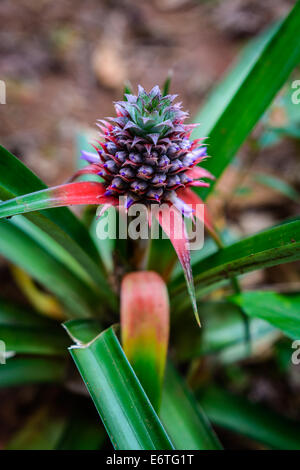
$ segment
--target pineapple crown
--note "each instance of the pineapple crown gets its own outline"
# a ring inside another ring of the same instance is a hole
[[[83,158],[93,165],[90,172],[99,174],[103,178],[106,189],[105,196],[117,197],[121,195],[127,197],[127,208],[136,202],[147,204],[167,202],[173,204],[182,211],[188,210],[180,196],[181,192],[190,186],[208,186],[207,182],[198,179],[203,177],[208,178],[212,177],[207,171],[196,165],[206,157],[206,147],[202,146],[201,139],[190,140],[190,136],[195,124],[183,124],[188,114],[181,109],[181,103],[172,103],[177,95],[162,95],[160,88],[156,86],[148,93],[139,85],[137,95],[131,94],[125,94],[125,100],[116,102],[115,106],[117,117],[97,121],[101,138],[97,147],[98,157],[87,152],[83,152]]]
[[[129,129],[131,134],[142,137],[149,140],[156,140],[173,132],[176,131],[176,125],[187,117],[188,113],[181,111],[181,103],[171,105],[177,95],[170,95],[162,96],[159,86],[155,86],[148,94],[139,84],[138,91],[138,95],[129,94],[125,94],[126,101],[115,102],[116,110],[122,114],[126,123],[124,127],[125,130]]]

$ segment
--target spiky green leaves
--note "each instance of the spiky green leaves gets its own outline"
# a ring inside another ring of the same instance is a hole
[[[125,95],[127,101],[116,103],[116,108],[125,118],[126,123],[123,129],[128,130],[134,135],[149,139],[149,135],[153,134],[159,138],[163,137],[173,130],[176,122],[182,121],[188,114],[180,110],[180,105],[171,105],[177,95],[170,95],[162,96],[160,89],[157,85],[148,93],[139,85],[137,96],[130,94]]]

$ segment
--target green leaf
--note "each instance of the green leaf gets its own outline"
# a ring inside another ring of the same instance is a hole
[[[294,67],[298,65],[300,58],[300,42],[295,40],[300,28],[300,5],[298,1],[291,12],[280,25],[273,30],[270,37],[264,38],[260,44],[256,42],[253,51],[248,49],[245,56],[237,66],[236,70],[227,78],[225,84],[220,86],[209,100],[206,106],[200,114],[196,116],[195,120],[204,124],[194,133],[195,137],[209,136],[209,153],[212,157],[203,164],[217,179],[221,175],[236,153],[243,142],[289,76]],[[200,188],[196,191],[204,198],[212,191],[214,184],[212,183],[209,188]]]
[[[245,313],[251,317],[257,317],[263,319],[282,331],[288,336],[293,339],[300,339],[300,295],[282,295],[272,292],[254,291],[252,292],[246,292],[232,297],[231,300],[242,308]]]
[[[214,253],[216,253],[219,249],[215,242],[212,238],[207,238],[201,250],[193,250],[190,252],[191,258],[191,263],[192,267],[203,259]],[[238,240],[238,237],[232,232],[226,229],[220,234],[223,244],[226,246],[232,244]],[[182,267],[178,261],[172,273],[171,279],[175,279],[182,274]]]
[[[65,377],[66,369],[66,362],[61,358],[39,357],[21,357],[7,359],[6,364],[1,365],[0,370],[0,388],[7,387],[39,383],[61,383]]]
[[[279,192],[295,202],[300,202],[300,194],[291,186],[287,183],[281,179],[270,175],[259,173],[261,174],[258,174],[254,175],[254,180],[272,189],[277,192]]]
[[[85,414],[85,409],[80,408],[80,409],[75,410],[68,423],[61,438],[54,448],[57,450],[96,450],[100,449],[106,438],[105,430],[99,421]]]
[[[209,422],[206,416],[193,395],[171,364],[168,364],[166,374],[161,407],[160,416],[165,428],[174,444],[176,449],[187,450],[208,450],[221,449],[222,447]]]
[[[244,239],[225,248],[193,265],[194,280],[195,284],[197,298],[199,299],[202,295],[213,287],[221,285],[228,281],[233,276],[235,276],[256,270],[300,259],[300,219],[297,218],[259,233],[253,236]],[[188,307],[188,302],[184,297],[184,279],[182,275],[174,279],[170,285],[171,299],[171,304],[176,311],[181,311]]]
[[[13,222],[18,226],[60,262],[82,279],[85,283],[89,283],[94,290],[98,290],[108,305],[113,309],[117,309],[116,297],[111,290],[101,268],[101,261],[96,248],[86,228],[73,214],[68,208],[56,208],[49,210],[44,210],[40,212],[31,213],[13,218]],[[44,189],[47,186],[16,158],[0,145],[0,199],[5,200],[28,193]]]
[[[0,198],[4,200],[41,190],[47,187],[43,182],[20,161],[3,147],[0,145]],[[56,231],[59,231],[59,228],[69,236],[69,244],[72,240],[76,242],[76,248],[81,247],[89,254],[92,259],[97,259],[98,254],[88,233],[84,226],[68,208],[56,208],[42,211],[38,214],[25,215],[38,225],[39,225],[38,215],[42,215],[50,221],[56,226]],[[51,231],[53,238],[55,236]]]
[[[160,238],[158,239],[152,239],[150,240],[148,257],[147,262],[147,270],[151,270],[155,271],[161,275],[164,280],[168,281],[173,270],[178,260],[176,253],[169,239]],[[179,262],[179,269],[182,273],[182,268]]]
[[[125,81],[124,86],[123,93],[125,102],[127,100],[125,96],[125,94],[132,94],[133,92],[131,83],[129,81]]]
[[[43,284],[46,289],[55,294],[73,315],[82,316],[87,316],[93,314],[98,303],[97,297],[95,293],[77,277],[55,259],[41,247],[34,242],[30,237],[9,221],[2,220],[0,224],[0,253],[12,262],[22,268],[36,280]]]
[[[60,438],[66,425],[66,416],[59,414],[50,406],[42,406],[28,419],[23,427],[16,434],[7,445],[6,450],[54,450],[57,442]]]
[[[208,135],[211,130],[224,113],[224,111],[230,103],[238,89],[239,89],[251,70],[259,59],[267,44],[272,38],[279,28],[280,24],[275,24],[261,34],[257,37],[249,41],[247,45],[242,49],[234,63],[230,66],[228,71],[214,87],[203,106],[199,111],[198,115],[193,120],[201,123],[201,129],[193,131],[203,137]],[[201,117],[205,117],[205,121],[199,121]]]
[[[249,324],[251,343],[250,349],[246,339],[245,324],[239,308],[230,302],[224,301],[219,302],[201,302],[201,316],[203,320],[203,327],[200,333],[195,329],[192,323],[186,324],[184,329],[179,327],[183,319],[179,316],[172,329],[173,333],[172,338],[175,345],[176,343],[176,356],[180,361],[184,361],[206,355],[213,355],[222,363],[230,363],[250,356],[259,354],[263,350],[268,347],[278,338],[278,331],[268,323],[257,318],[250,319]]]
[[[57,322],[41,315],[20,305],[14,304],[4,299],[0,299],[0,325],[13,325],[25,327],[32,327],[32,326],[46,329],[47,328],[52,329],[57,326]]]
[[[95,283],[90,280],[90,273],[88,273],[73,255],[68,251],[66,251],[63,245],[59,243],[50,235],[50,232],[44,231],[48,223],[46,219],[42,229],[23,216],[15,216],[10,219],[10,222],[19,228],[38,244],[45,249],[55,258],[62,263],[77,276],[82,278],[83,282],[91,285],[91,287],[95,288]],[[92,273],[95,268],[96,267],[91,264],[90,268]],[[56,230],[55,226],[52,227],[54,235]],[[99,280],[99,273],[96,275]]]
[[[123,352],[112,327],[96,336],[91,336],[90,342],[83,344],[79,342],[73,346],[69,350],[90,393],[96,407],[102,419],[114,447],[120,450],[134,450],[173,449],[172,445],[155,412]],[[66,330],[74,337],[73,325],[66,323]]]
[[[83,344],[88,343],[104,329],[98,319],[91,318],[89,319],[75,319],[66,321],[63,325],[66,329],[69,335],[74,343],[79,343]]]
[[[170,87],[173,76],[173,71],[171,70],[169,70],[166,78],[162,87],[162,96],[164,96],[168,95],[170,91]]]
[[[48,329],[32,327],[26,327],[1,325],[0,321],[0,337],[5,343],[7,351],[13,351],[17,353],[23,353],[45,355],[56,355],[60,356],[66,354],[66,348],[69,344],[65,337],[60,334],[59,328]]]
[[[113,251],[116,240],[109,238],[101,240],[97,235],[97,226],[99,219],[93,214],[92,220],[90,221],[89,228],[90,235],[93,240],[96,247],[97,248],[103,264],[108,272],[113,271]],[[91,142],[97,138],[97,132],[88,128],[77,133],[76,138],[77,169],[81,169],[89,164],[81,158],[83,150],[91,153],[97,155],[96,150],[92,147]],[[115,223],[115,207],[111,207],[102,215],[102,218],[108,215],[110,225]],[[95,206],[88,206],[86,209],[87,213],[86,218],[91,216],[91,210],[95,211]],[[87,178],[90,179],[92,175],[82,175],[81,179]]]
[[[231,395],[223,390],[217,388],[209,387],[201,398],[200,402],[208,416],[216,425],[223,427],[239,434],[242,434],[273,449],[296,450],[300,450],[300,427],[298,423],[295,423],[259,405],[252,403],[241,397]]]
[[[97,227],[99,220],[97,216],[95,216],[90,226],[90,233],[98,250],[101,257],[103,263],[105,267],[108,272],[112,272],[114,267],[114,263],[113,254],[116,243],[116,239],[107,237],[106,239],[102,239],[97,236]],[[117,217],[116,216],[116,209],[113,207],[109,207],[102,216],[101,219],[103,219],[103,217],[107,217],[107,220],[110,225],[109,225],[113,230],[113,226],[115,226]]]
[[[277,366],[277,369],[280,374],[289,374],[294,366],[291,360],[291,342],[289,338],[285,337],[283,337],[275,344],[274,351],[274,359]]]
[[[16,433],[6,446],[5,450],[98,450],[103,443],[106,437],[104,429],[91,411],[86,399],[72,397],[71,405],[61,406],[55,402],[43,404],[27,419],[22,427]]]
[[[28,312],[24,309],[18,308],[0,300],[0,337],[5,343],[6,351],[12,351],[18,353],[22,353],[46,355],[65,355],[69,342],[61,330],[58,324],[53,321],[41,318],[36,314]]]

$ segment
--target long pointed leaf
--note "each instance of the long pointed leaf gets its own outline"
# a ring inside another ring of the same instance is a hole
[[[54,450],[56,445],[63,433],[64,429],[66,426],[66,416],[60,414],[54,411],[53,407],[44,405],[36,411],[29,418],[25,423],[25,425],[15,434],[6,447],[6,450]]]
[[[95,305],[99,303],[99,299],[93,291],[65,267],[57,261],[18,228],[9,221],[3,220],[0,223],[0,253],[12,262],[21,267],[36,280],[42,284],[48,290],[54,293],[73,315],[82,316],[88,316],[93,314],[95,310]]]
[[[251,317],[257,317],[265,320],[282,331],[293,339],[300,339],[300,295],[281,295],[274,292],[267,292],[255,291],[253,292],[246,292],[233,297],[232,300],[243,309],[244,312]]]
[[[237,433],[242,434],[258,442],[260,442],[274,449],[293,450],[300,449],[300,425],[276,414],[276,413],[248,401],[242,397],[237,397],[217,388],[210,387],[201,398],[200,402],[211,421],[219,426],[232,430]]]
[[[25,218],[16,216],[12,221],[19,226],[42,246],[77,275],[99,290],[111,308],[116,309],[116,299],[105,278],[97,250],[87,230],[68,208],[56,208],[49,210],[25,214]],[[0,198],[5,200],[28,193],[46,189],[45,184],[41,181],[15,157],[6,150],[0,146]]]
[[[300,218],[296,220],[271,228],[233,244],[208,257],[193,265],[193,269],[196,288],[196,296],[199,298],[212,287],[228,281],[231,277],[252,271],[300,259]],[[176,310],[183,310],[188,304],[184,298],[184,294],[179,293],[184,290],[184,280],[182,275],[173,280],[170,286],[171,294],[171,302]]]
[[[66,354],[66,349],[69,343],[64,336],[61,335],[58,327],[51,330],[42,328],[26,327],[22,327],[14,325],[1,325],[0,321],[0,337],[5,343],[7,351],[12,351],[17,353],[28,354],[63,356]]]
[[[85,414],[86,409],[82,407],[75,410],[68,423],[59,441],[55,446],[55,450],[99,450],[106,439],[106,434],[104,428],[99,421],[90,416]]]
[[[51,329],[57,326],[56,321],[43,316],[32,310],[24,307],[15,303],[10,302],[1,298],[0,301],[0,325],[14,325],[24,327],[31,327],[33,326],[39,328]]]
[[[95,405],[102,419],[111,440],[115,448],[121,450],[135,450],[172,449],[172,445],[155,412],[124,354],[112,327],[92,339],[89,343],[84,344],[80,343],[71,347],[70,352],[93,399]],[[68,322],[66,328],[68,332]]]
[[[93,182],[78,182],[76,183],[70,183],[46,189],[14,198],[0,203],[0,218],[11,217],[15,215],[52,208],[65,206],[91,204],[101,204],[107,200],[100,197],[104,195],[105,189],[101,183]]]
[[[66,362],[62,358],[38,357],[18,357],[14,358],[6,359],[6,364],[1,365],[0,370],[0,388],[23,385],[45,383],[60,383],[64,380],[66,372]]]
[[[63,407],[58,406],[55,402],[44,404],[37,409],[25,422],[23,426],[16,433],[6,446],[4,450],[98,450],[105,439],[105,433],[104,429],[91,413],[86,401],[81,400],[75,401],[73,397],[73,404],[74,408],[71,413],[68,406]]]
[[[200,336],[191,323],[186,324],[184,329],[180,327],[182,320],[181,314],[175,319],[175,323],[172,328],[173,333],[172,338],[175,345],[176,343],[176,358],[181,361],[185,361],[209,355],[213,355],[215,359],[223,364],[235,362],[242,359],[261,354],[265,350],[270,348],[273,343],[277,340],[280,333],[275,328],[265,321],[258,318],[251,318],[249,322],[249,329],[251,340],[251,345],[250,349],[245,336],[245,323],[239,308],[231,302],[225,301],[217,302],[201,302],[201,315],[203,319],[203,326]]]
[[[172,365],[169,363],[167,369],[160,416],[164,425],[176,448],[183,450],[212,450],[221,449],[222,447],[207,418],[191,392],[184,383]]]
[[[209,153],[214,157],[204,162],[203,166],[218,178],[232,159],[241,145],[256,123],[289,76],[294,67],[300,63],[300,42],[296,40],[300,27],[300,2],[298,1],[288,16],[273,33],[266,43],[259,47],[259,54],[255,51],[254,59],[247,57],[248,63],[244,68],[238,67],[238,71],[241,75],[232,83],[227,79],[228,90],[221,87],[202,112],[194,119],[204,125],[195,131],[195,137],[209,136]],[[204,198],[212,191],[214,184],[207,188],[199,188],[195,190]],[[205,125],[207,115],[208,125]]]
[[[10,199],[25,194],[46,189],[46,185],[19,160],[4,148],[0,145],[0,198],[4,200]],[[56,229],[60,228],[65,234],[69,235],[70,239],[75,241],[77,246],[82,246],[84,249],[92,258],[97,259],[97,251],[87,231],[81,222],[75,217],[71,211],[66,208],[60,208],[49,211],[43,211],[40,215],[47,219],[56,225]],[[30,217],[38,226],[37,214],[35,214]]]
[[[0,300],[0,337],[5,343],[6,351],[12,351],[18,353],[23,353],[45,355],[65,355],[69,342],[61,330],[60,326],[55,322],[39,316],[20,307],[19,308],[4,301]]]

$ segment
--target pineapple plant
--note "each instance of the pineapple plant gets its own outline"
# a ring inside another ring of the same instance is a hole
[[[14,278],[31,306],[31,310],[0,298],[0,363],[0,388],[43,383],[45,392],[36,412],[6,446],[11,449],[108,449],[110,445],[119,450],[216,450],[226,446],[226,434],[221,433],[223,428],[268,448],[299,449],[299,423],[250,401],[243,389],[251,373],[243,361],[254,361],[255,367],[271,358],[280,378],[289,373],[290,339],[295,350],[300,333],[299,293],[254,291],[244,292],[238,278],[253,271],[300,260],[300,219],[296,217],[252,235],[224,244],[206,208],[203,221],[209,236],[202,251],[191,258],[186,231],[176,238],[176,223],[184,224],[200,215],[193,209],[212,193],[216,182],[300,60],[300,45],[295,39],[300,27],[300,5],[298,1],[290,13],[259,47],[255,44],[246,68],[244,58],[234,72],[217,90],[200,115],[201,127],[184,122],[188,116],[174,96],[156,86],[147,92],[140,86],[136,95],[127,90],[122,101],[115,102],[116,117],[98,121],[101,136],[94,146],[96,152],[82,151],[86,166],[76,172],[68,183],[49,188],[8,150],[0,146],[0,253],[13,264]],[[132,253],[141,249],[136,241],[124,246],[118,238],[108,245],[95,239],[96,208],[101,205],[100,216],[108,209],[121,215],[139,203],[149,211],[152,206],[159,208],[158,222],[171,240],[149,240],[142,270],[127,263]],[[75,215],[67,206],[88,205],[92,224],[84,211],[83,217]],[[179,222],[167,225],[171,207],[180,217]],[[192,308],[199,324],[198,309],[204,326],[200,329],[190,316]],[[209,155],[203,140],[206,134]],[[123,258],[114,256],[121,249]],[[100,416],[95,413],[90,396]]]
[[[184,212],[185,205],[184,198],[184,191],[191,186],[208,186],[206,182],[199,180],[203,177],[211,177],[209,172],[197,165],[206,157],[206,147],[200,144],[201,139],[189,140],[195,124],[183,124],[188,114],[181,110],[181,103],[172,104],[176,95],[162,96],[160,89],[157,85],[148,93],[139,85],[137,96],[130,94],[125,94],[125,101],[115,102],[117,117],[109,118],[109,122],[101,119],[99,124],[102,140],[96,148],[100,159],[84,151],[83,157],[92,165],[78,173],[80,174],[89,172],[99,174],[105,181],[106,190],[103,196],[111,196],[116,198],[120,195],[126,196],[126,209],[136,202],[145,204],[158,203],[172,203],[179,210]],[[179,197],[183,193],[183,200]]]

